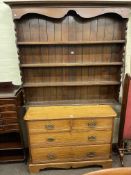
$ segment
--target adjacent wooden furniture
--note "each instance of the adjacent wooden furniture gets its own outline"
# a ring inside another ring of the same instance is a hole
[[[126,25],[129,9],[126,5],[118,5],[118,1],[111,5],[99,2],[93,1],[90,2],[86,1],[75,1],[77,2],[69,1],[51,1],[50,3],[47,1],[21,1],[7,1],[11,6],[16,27],[17,43],[19,49],[20,63],[23,85],[25,96],[26,105],[45,105],[78,104],[89,104],[93,103],[100,104],[113,104],[118,102],[119,92],[121,81],[121,69],[124,64],[124,48],[126,41],[125,34],[126,36]],[[121,1],[121,3],[126,3],[128,2]]]
[[[111,154],[112,140],[113,124],[114,118],[116,114],[113,109],[109,106],[103,105],[98,105],[94,106],[67,106],[33,107],[29,107],[29,108],[25,116],[25,119],[27,123],[29,144],[30,154],[29,171],[35,173],[42,169],[51,167],[62,168],[68,168],[73,167],[73,168],[91,165],[99,165],[105,167],[103,168],[111,167],[112,163]]]
[[[22,92],[20,88],[20,87],[11,85],[11,82],[6,82],[8,83],[0,83],[0,163],[11,162],[23,161],[25,159],[24,156],[24,148],[22,140],[22,137],[20,129],[19,120],[22,103],[23,103]]]
[[[131,140],[131,129],[130,131],[131,125],[131,76],[128,74],[126,74],[124,82],[123,91],[123,95],[121,111],[120,119],[119,136],[118,143],[118,147],[120,155],[120,159],[123,167],[124,165],[123,159],[125,154],[127,154],[131,153],[131,146],[127,144],[127,141]]]
[[[100,171],[91,172],[83,175],[130,175],[131,173],[131,168],[125,167],[127,168],[114,168],[103,170],[98,170]]]

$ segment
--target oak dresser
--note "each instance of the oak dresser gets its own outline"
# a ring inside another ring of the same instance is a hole
[[[79,167],[91,165],[100,165],[104,167],[111,167],[112,161],[111,157],[112,135],[114,118],[116,114],[112,107],[107,105],[95,105],[93,106],[60,106],[38,107],[29,107],[25,116],[25,119],[27,123],[28,132],[30,152],[30,156],[29,171],[35,173],[42,169],[52,167],[62,168]]]

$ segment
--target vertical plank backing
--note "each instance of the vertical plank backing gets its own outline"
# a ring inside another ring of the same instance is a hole
[[[64,17],[60,19],[55,19],[35,14],[31,14],[23,17],[18,21],[16,21],[17,29],[17,33],[18,41],[33,42],[45,42],[78,41],[78,42],[85,41],[104,41],[119,40],[124,39],[125,25],[125,21],[118,16],[113,14],[108,14],[88,19],[84,19],[79,16],[73,12],[71,12]],[[25,64],[47,63],[51,64],[74,63],[89,63],[118,62],[122,62],[123,46],[125,45],[119,44],[104,44],[80,45],[82,44],[74,45],[58,45],[52,44],[54,45],[30,45],[20,46],[20,63]],[[23,75],[22,73],[24,83],[40,83],[45,82],[50,83],[61,82],[85,82],[89,81],[93,82],[100,81],[120,81],[121,66],[96,66],[89,66],[54,67],[50,67],[42,68],[38,67],[34,68],[22,68]],[[59,101],[72,101],[72,103],[78,103],[78,100],[83,101],[101,101],[101,99],[106,100],[113,100],[118,99],[119,86],[113,85],[102,85],[104,86],[97,85],[92,86],[71,86],[47,87],[25,88],[26,99],[30,102],[45,102],[50,104],[53,102],[59,103]]]

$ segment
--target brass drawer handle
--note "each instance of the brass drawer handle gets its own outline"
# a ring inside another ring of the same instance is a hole
[[[51,142],[55,141],[55,138],[47,138],[48,143],[49,142]]]
[[[56,127],[54,125],[50,124],[46,125],[45,124],[45,128],[48,130],[52,130]]]
[[[92,120],[86,124],[89,126],[87,127],[94,128],[96,127],[96,121]]]
[[[88,152],[86,156],[90,158],[92,158],[96,156],[96,153],[94,152],[89,152],[89,154]]]
[[[47,157],[50,161],[51,160],[56,159],[56,156],[53,154],[48,154]]]
[[[96,141],[96,136],[88,136],[88,141]]]

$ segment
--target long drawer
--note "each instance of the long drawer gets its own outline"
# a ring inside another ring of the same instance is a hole
[[[29,121],[28,124],[29,132],[32,133],[49,132],[54,132],[74,130],[106,130],[104,129],[111,130],[112,128],[112,118],[102,119],[103,118],[97,119],[98,118],[95,118],[91,119],[80,119],[56,120],[38,121]]]
[[[87,132],[67,132],[61,133],[63,132],[57,133],[43,133],[39,134],[35,133],[34,134],[30,134],[30,142],[32,147],[40,147],[55,146],[62,145],[60,146],[67,145],[74,145],[91,144],[99,144],[110,143],[111,141],[112,133],[111,129],[110,131],[93,131],[91,130]]]
[[[110,157],[110,144],[105,144],[103,145],[97,145],[81,146],[59,147],[41,148],[31,148],[31,155],[32,163],[52,162],[56,162],[69,161],[91,160],[106,159]]]

